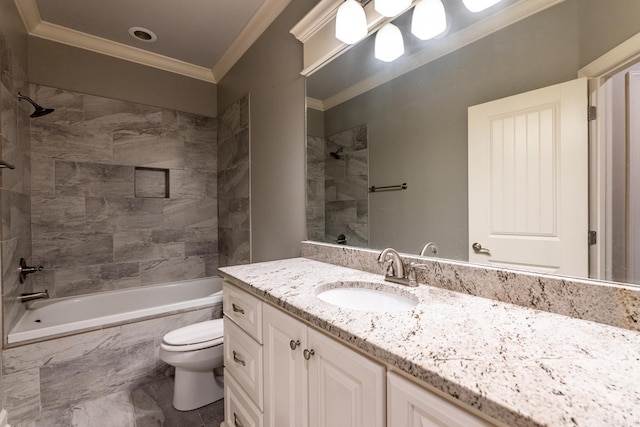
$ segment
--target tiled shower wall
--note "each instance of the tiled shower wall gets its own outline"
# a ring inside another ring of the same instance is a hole
[[[40,105],[57,109],[51,114],[31,121],[32,175],[31,223],[33,251],[32,263],[44,265],[43,272],[32,275],[35,289],[48,289],[53,296],[60,297],[196,278],[216,274],[218,245],[217,202],[217,132],[216,119],[47,87],[32,85],[31,95]]]
[[[362,125],[325,138],[307,136],[307,219],[308,239],[331,243],[336,243],[340,234],[346,236],[346,244],[351,246],[368,247],[369,236],[368,229],[368,138],[366,125]],[[338,158],[332,157],[331,153],[336,153]]]
[[[0,215],[1,219],[0,236],[2,268],[1,289],[2,299],[8,303],[3,307],[3,316],[0,316],[0,330],[10,327],[4,319],[10,316],[15,318],[19,317],[24,307],[16,301],[19,294],[30,289],[19,284],[17,271],[20,255],[29,258],[31,254],[30,225],[30,172],[31,164],[30,159],[29,120],[30,105],[17,100],[17,92],[27,93],[29,88],[25,73],[4,36],[0,30],[0,159],[13,165],[16,169],[0,169]],[[0,375],[0,403],[3,394],[4,382]]]
[[[219,265],[224,266],[250,263],[250,136],[249,113],[249,95],[246,95],[228,107],[218,118],[218,168],[219,236]]]

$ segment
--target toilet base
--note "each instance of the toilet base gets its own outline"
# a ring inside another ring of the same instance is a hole
[[[180,411],[187,411],[199,408],[224,398],[224,387],[222,377],[215,377],[213,370],[207,372],[187,370],[183,368],[175,367],[175,378],[173,404],[174,408]]]

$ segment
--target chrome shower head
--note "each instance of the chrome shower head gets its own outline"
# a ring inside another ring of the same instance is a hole
[[[342,153],[343,149],[343,147],[340,147],[339,149],[334,152],[331,152],[329,153],[332,158],[335,159],[339,159],[341,158],[340,153]]]
[[[34,106],[35,110],[30,116],[32,118],[40,117],[51,113],[55,111],[54,109],[50,108],[45,108],[36,103],[30,98],[20,94],[22,93],[18,93],[18,99],[21,100],[25,100],[32,104]]]

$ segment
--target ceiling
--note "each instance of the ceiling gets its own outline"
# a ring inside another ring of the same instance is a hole
[[[213,83],[217,83],[280,13],[291,0],[113,0],[15,0],[18,9],[29,35],[77,47]],[[131,36],[128,30],[133,27],[141,27],[149,30],[157,36],[157,40],[152,42],[143,41]]]

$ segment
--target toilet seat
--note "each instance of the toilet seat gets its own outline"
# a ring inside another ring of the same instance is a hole
[[[179,352],[199,350],[223,344],[223,318],[205,321],[179,328],[168,333],[164,336],[161,344],[161,348],[167,351]]]

